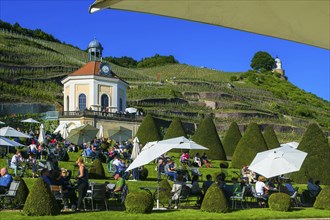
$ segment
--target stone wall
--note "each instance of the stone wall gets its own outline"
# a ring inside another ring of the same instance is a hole
[[[14,114],[19,114],[38,113],[43,113],[49,111],[55,111],[55,107],[54,105],[50,105],[37,103],[0,103],[0,117],[1,115]]]

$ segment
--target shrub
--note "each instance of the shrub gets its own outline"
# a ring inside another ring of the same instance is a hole
[[[147,143],[147,142],[156,141],[160,140],[161,138],[158,127],[157,127],[155,122],[151,114],[148,114],[144,119],[139,128],[136,135],[137,136],[139,140],[143,145]]]
[[[232,158],[232,167],[235,168],[241,168],[245,165],[246,165],[250,164],[253,160],[257,153],[268,150],[266,143],[260,130],[257,124],[255,123],[251,123],[247,128],[243,136],[240,140],[236,148]]]
[[[95,159],[93,162],[93,164],[90,168],[89,172],[88,173],[88,178],[93,179],[105,179],[105,172],[103,167],[102,164],[99,159]]]
[[[327,139],[322,131],[317,124],[311,124],[307,129],[298,147],[298,149],[307,153],[308,154],[303,163],[299,171],[291,174],[291,178],[297,183],[306,183],[309,177],[311,177],[315,180],[320,180],[321,184],[330,185],[330,175],[326,172],[324,172],[324,168],[328,167],[330,159],[330,147]]]
[[[13,179],[20,182],[19,184],[19,188],[18,186],[17,192],[14,203],[16,204],[20,204],[20,205],[24,204],[29,194],[29,190],[23,178],[17,177],[16,177]]]
[[[265,130],[263,135],[268,148],[269,149],[273,149],[281,146],[280,145],[280,144],[272,126],[267,126],[265,129]]]
[[[167,129],[163,139],[167,139],[174,138],[182,136],[187,137],[187,135],[184,129],[181,121],[180,118],[176,118],[178,117],[174,118],[170,125]]]
[[[56,215],[60,214],[60,209],[57,202],[48,185],[44,182],[42,178],[38,178],[34,184],[26,200],[23,210],[24,214],[28,215],[29,216],[37,216]]]
[[[203,153],[207,153],[210,159],[225,160],[226,160],[226,155],[221,142],[217,131],[214,123],[211,117],[206,117],[200,124],[197,129],[192,139],[197,143],[203,146],[208,148],[209,150],[202,151],[198,150],[191,151],[191,155],[195,155],[198,151],[202,156]]]
[[[285,211],[283,212],[289,211],[290,207],[291,200],[289,195],[285,193],[274,193],[269,197],[269,201],[268,201],[270,209],[274,211]]]
[[[139,192],[132,192],[127,195],[125,202],[126,211],[130,213],[151,213],[153,208],[154,202],[153,198],[152,197],[149,193],[141,191],[137,191]]]
[[[159,182],[159,188],[166,189],[164,190],[160,190],[159,193],[159,202],[165,206],[168,205],[169,200],[171,191],[172,188],[167,179],[164,179]],[[156,190],[153,196],[155,197],[153,198],[157,198],[157,195],[158,191]]]
[[[313,207],[317,209],[323,209],[330,210],[330,187],[328,186],[327,186],[323,188],[317,197]]]
[[[227,160],[229,156],[231,158],[235,150],[238,143],[242,136],[238,126],[236,122],[232,122],[223,140],[223,145],[227,158]]]
[[[226,199],[224,194],[222,190],[214,183],[208,189],[206,193],[202,203],[201,208],[202,211],[211,212],[224,213],[228,212],[229,209],[228,208]]]
[[[148,169],[144,167],[141,171],[140,174],[140,180],[146,180],[148,176]]]

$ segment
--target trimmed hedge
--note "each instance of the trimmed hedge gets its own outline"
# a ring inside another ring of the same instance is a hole
[[[276,211],[285,211],[283,212],[289,211],[291,203],[291,200],[289,195],[284,193],[273,193],[269,198],[269,199],[268,203],[271,210]]]
[[[184,129],[181,121],[180,118],[176,118],[178,117],[174,118],[170,125],[167,129],[163,139],[167,139],[174,138],[182,136],[187,137],[187,135]]]
[[[330,210],[330,186],[325,186],[321,191],[317,197],[315,202],[313,206],[316,209],[323,209]]]
[[[191,150],[190,155],[194,155],[198,152],[199,152],[201,156],[203,153],[206,153],[210,159],[222,160],[226,160],[226,155],[222,144],[217,131],[214,123],[211,117],[206,117],[200,124],[197,129],[192,139],[192,140],[201,145],[208,148],[210,150],[201,151],[203,150]]]
[[[138,138],[141,144],[145,145],[147,142],[156,141],[157,141],[161,139],[161,136],[158,128],[151,114],[148,114],[144,119],[139,128],[136,135]]]
[[[105,172],[101,162],[99,159],[95,159],[93,162],[93,164],[90,168],[88,174],[88,178],[91,179],[105,179]]]
[[[201,206],[201,210],[203,211],[210,212],[225,213],[229,211],[229,210],[225,196],[221,189],[216,185],[218,184],[213,183],[208,189],[206,193]]]
[[[147,168],[146,167],[142,167],[144,168],[141,170],[140,176],[140,180],[146,180],[148,176],[149,173]]]
[[[14,202],[15,204],[19,204],[21,205],[25,204],[25,202],[29,194],[29,190],[23,178],[17,177],[15,177],[14,180],[19,181],[19,187],[18,187],[16,196]]]
[[[132,192],[127,195],[125,202],[126,211],[130,213],[151,213],[154,205],[154,201],[152,197],[149,193],[143,191],[140,191],[136,192]]]
[[[264,131],[263,135],[268,148],[269,149],[273,149],[281,146],[280,145],[280,144],[277,137],[275,132],[272,126],[267,126]]]
[[[39,216],[56,215],[60,214],[60,209],[56,200],[54,196],[50,190],[50,187],[44,182],[42,178],[38,178],[34,184],[27,198],[23,209],[23,213],[26,215],[31,216]]]
[[[232,122],[223,140],[223,145],[227,158],[230,157],[232,157],[238,143],[242,136],[238,126],[236,122]]]
[[[291,174],[291,178],[297,183],[307,183],[309,177],[311,177],[315,180],[320,180],[321,184],[330,185],[330,175],[324,169],[329,166],[330,156],[330,147],[327,139],[322,131],[317,124],[311,124],[307,129],[298,147],[298,149],[307,153],[308,154],[303,163],[299,171]]]
[[[247,128],[243,136],[240,140],[236,148],[232,158],[232,167],[235,168],[241,168],[246,165],[249,165],[253,160],[257,153],[268,150],[266,143],[262,134],[257,124],[255,123],[251,123]]]

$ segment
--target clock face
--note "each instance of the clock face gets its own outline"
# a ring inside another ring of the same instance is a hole
[[[109,75],[111,70],[111,66],[110,65],[106,63],[102,63],[100,66],[101,72],[100,70],[100,74]]]

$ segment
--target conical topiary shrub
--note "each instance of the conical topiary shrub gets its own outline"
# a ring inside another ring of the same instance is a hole
[[[223,192],[218,186],[218,185],[214,183],[214,184],[211,185],[206,192],[205,196],[202,203],[201,208],[202,211],[210,212],[225,213],[229,211],[227,203],[225,196]]]
[[[176,118],[178,117],[174,118],[169,127],[170,128],[167,128],[166,132],[163,138],[163,140],[169,139],[172,138],[180,137],[182,136],[187,137],[187,135],[184,129],[181,121],[180,118]],[[173,149],[170,151],[175,152],[181,152],[181,150],[179,149]]]
[[[266,143],[260,130],[257,124],[255,123],[251,123],[247,128],[244,134],[238,144],[233,155],[232,160],[232,167],[237,168],[241,168],[246,165],[249,165],[253,160],[257,153],[268,150]]]
[[[291,200],[289,195],[285,193],[274,193],[269,197],[269,201],[268,201],[270,209],[274,211],[285,211],[283,212],[289,211],[290,207]]]
[[[25,202],[29,194],[29,190],[23,178],[17,177],[14,178],[15,181],[19,181],[19,186],[17,190],[17,192],[14,203],[20,205],[26,204],[25,203]]]
[[[170,125],[167,129],[163,139],[165,140],[166,139],[174,138],[182,136],[187,137],[187,135],[184,129],[181,121],[179,117],[178,119],[177,117],[173,119]]]
[[[103,167],[102,164],[99,159],[95,159],[93,162],[93,163],[89,170],[88,174],[88,178],[93,179],[105,179],[105,172]]]
[[[201,145],[208,148],[210,150],[200,151],[202,150],[197,150],[191,151],[190,155],[194,155],[198,152],[199,152],[201,156],[203,153],[206,153],[210,159],[225,160],[226,160],[226,155],[224,149],[213,121],[211,117],[206,117],[201,123],[198,127],[192,139],[192,140]]]
[[[321,191],[317,197],[316,196],[316,200],[313,206],[314,208],[319,209],[323,209],[330,210],[330,186],[325,186]]]
[[[136,135],[137,136],[139,140],[143,145],[147,143],[147,142],[156,141],[160,140],[161,138],[158,127],[157,126],[151,114],[148,114],[144,119],[139,128]]]
[[[167,179],[164,179],[159,182],[159,188],[161,188],[164,190],[160,190],[159,193],[159,201],[163,206],[167,206],[168,205],[171,191],[172,188]],[[158,191],[156,190],[153,196],[154,196],[155,199],[157,199],[157,195]]]
[[[236,122],[232,122],[223,140],[223,145],[227,159],[231,159],[238,143],[242,136],[238,126]]]
[[[273,149],[281,146],[280,145],[280,144],[277,137],[275,132],[272,126],[267,126],[264,131],[263,135],[268,148],[269,149]]]
[[[132,213],[151,213],[154,205],[154,201],[152,197],[149,193],[141,191],[137,191],[139,192],[132,192],[128,194],[125,200],[125,207],[127,212]]]
[[[324,169],[329,166],[330,156],[330,149],[329,144],[327,140],[322,131],[317,124],[312,124],[308,126],[308,127],[297,149],[307,153],[309,153],[305,159],[299,171],[291,174],[291,178],[297,183],[307,183],[309,177],[311,177],[315,180],[320,180],[321,184],[330,185],[330,175]]]
[[[37,216],[56,215],[60,214],[60,209],[56,200],[54,196],[50,190],[50,187],[44,182],[42,178],[38,178],[34,184],[26,200],[23,210],[24,214],[25,214],[29,216]]]

